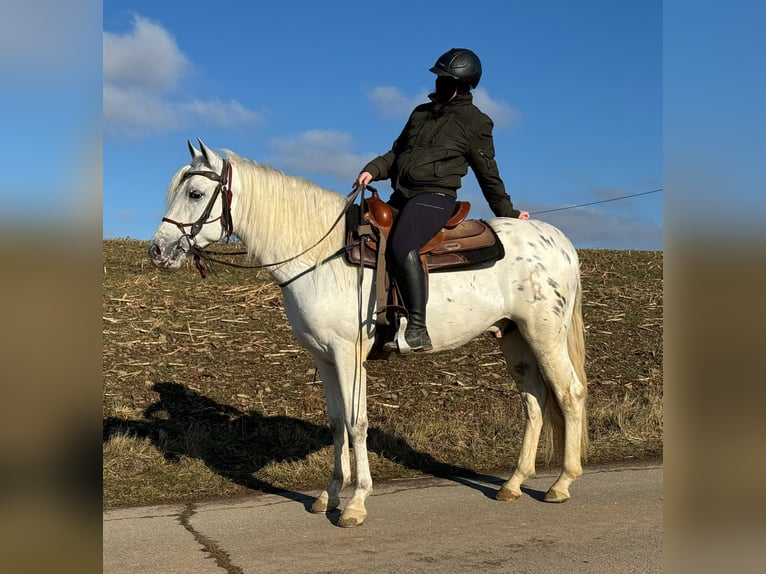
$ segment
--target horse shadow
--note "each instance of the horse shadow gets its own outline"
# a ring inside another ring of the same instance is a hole
[[[146,408],[141,419],[134,420],[112,417],[103,419],[103,442],[115,435],[125,434],[149,439],[168,461],[175,462],[184,456],[199,459],[213,472],[247,489],[278,495],[302,504],[308,512],[315,497],[276,486],[258,476],[259,471],[273,463],[297,461],[333,444],[329,425],[319,425],[289,416],[267,416],[251,411],[245,412],[233,406],[217,402],[176,382],[158,382],[153,387],[160,399]],[[477,473],[469,469],[439,461],[429,454],[412,448],[406,440],[377,427],[370,427],[368,434],[368,451],[389,459],[407,468],[420,473],[450,480],[474,489],[493,499],[502,480],[494,476]],[[541,499],[543,494],[527,490],[530,496]]]

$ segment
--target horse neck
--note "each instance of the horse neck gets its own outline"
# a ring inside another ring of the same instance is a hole
[[[337,193],[323,189],[300,177],[286,175],[270,167],[240,159],[234,166],[233,192],[237,198],[232,212],[236,234],[247,247],[251,257],[260,264],[269,264],[299,256],[284,268],[283,272],[288,274],[316,264],[336,251],[343,244],[344,222],[340,222],[319,245],[314,246],[332,227],[345,205],[345,199]]]

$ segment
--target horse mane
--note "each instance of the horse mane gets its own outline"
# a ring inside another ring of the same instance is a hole
[[[235,183],[233,191],[237,198],[235,219],[239,220],[237,235],[248,247],[249,257],[267,263],[291,257],[311,248],[301,259],[316,264],[336,251],[341,246],[345,225],[342,219],[323,242],[312,248],[331,228],[345,206],[345,198],[337,193],[323,188],[300,176],[290,176],[275,168],[241,157],[226,149],[227,156],[239,178],[241,189],[237,189]]]

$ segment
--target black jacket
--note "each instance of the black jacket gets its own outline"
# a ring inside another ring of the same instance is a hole
[[[497,168],[492,132],[493,121],[474,105],[472,94],[459,94],[445,106],[432,100],[415,108],[403,130],[389,152],[372,160],[362,170],[370,173],[375,181],[389,179],[395,192],[391,199],[396,201],[396,194],[409,198],[422,193],[443,193],[455,197],[470,166],[491,209],[496,216],[518,217],[519,210],[514,209]]]

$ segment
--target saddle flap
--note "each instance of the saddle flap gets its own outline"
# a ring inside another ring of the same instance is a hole
[[[462,222],[457,226],[451,229],[446,229],[440,232],[440,241],[433,246],[429,251],[435,254],[458,251],[469,250],[487,246],[494,243],[494,238],[491,233],[491,229],[487,224],[480,220],[467,220]]]

